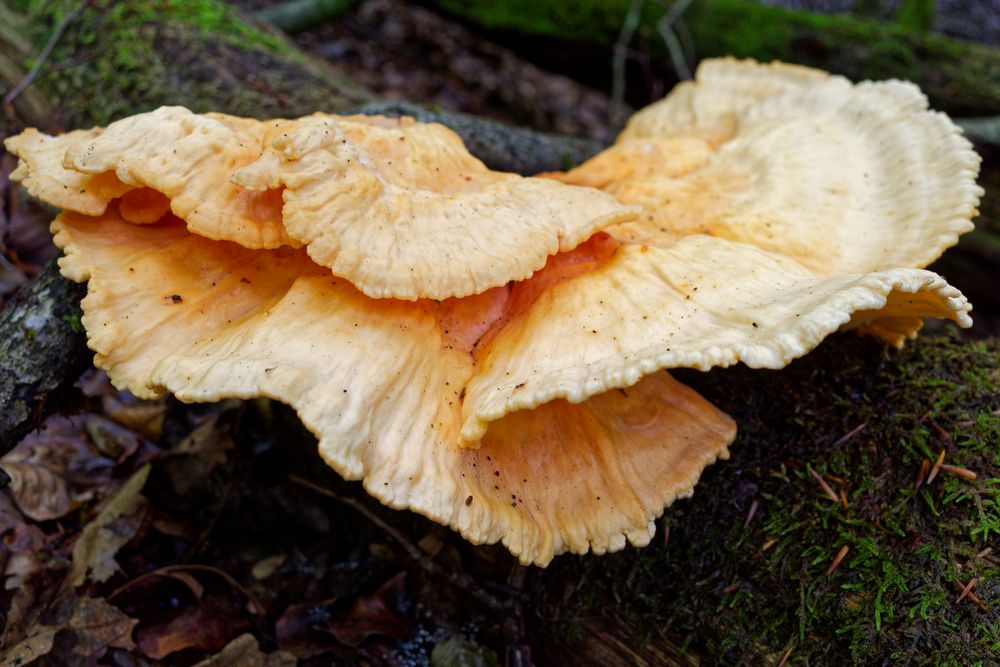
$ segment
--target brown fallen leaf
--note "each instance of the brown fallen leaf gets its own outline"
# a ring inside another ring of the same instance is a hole
[[[132,638],[132,632],[138,623],[137,619],[131,618],[116,607],[101,598],[82,597],[78,599],[71,617],[66,626],[76,634],[77,640],[72,649],[75,654],[91,657],[101,657],[109,646],[129,651],[134,650],[135,644]]]
[[[212,652],[217,651],[226,645],[229,640],[252,625],[239,604],[233,601],[229,595],[215,593],[204,596],[201,600],[185,606],[179,613],[164,621],[142,622],[137,633],[138,647],[148,658],[158,660],[178,651],[191,648]]]
[[[53,416],[46,420],[41,429],[28,435],[3,457],[3,463],[20,462],[46,468],[64,479],[74,487],[90,488],[110,483],[114,461],[103,456],[90,444],[83,427],[83,417],[71,417]]]
[[[116,607],[101,598],[80,597],[70,594],[59,598],[46,613],[50,617],[50,623],[37,625],[30,629],[26,637],[3,655],[1,666],[25,665],[44,655],[48,655],[50,664],[64,665],[91,664],[104,655],[110,646],[130,651],[136,647],[130,636],[138,621],[129,617]]]
[[[116,392],[102,396],[102,409],[110,418],[122,425],[139,433],[153,442],[159,441],[161,435],[168,405],[167,399],[143,400],[137,398],[129,392]]]
[[[13,592],[6,611],[5,624],[0,640],[0,646],[7,645],[16,640],[11,634],[20,631],[22,623],[35,601],[40,579],[48,564],[52,562],[45,548],[45,536],[37,526],[27,523],[8,495],[0,492],[0,552],[3,556],[2,571],[3,589]]]
[[[276,623],[276,638],[279,645],[301,658],[308,658],[325,652],[337,644],[358,648],[368,638],[375,636],[401,641],[411,636],[414,630],[409,620],[402,612],[402,599],[405,594],[405,571],[388,581],[372,594],[357,598],[352,604],[347,600],[334,599],[316,603],[309,603],[290,606],[281,616]]]
[[[150,471],[150,465],[146,464],[135,473],[104,506],[95,518],[84,527],[73,548],[69,581],[72,586],[79,586],[88,578],[96,582],[105,582],[120,569],[115,559],[117,552],[137,534],[150,503],[140,494]]]
[[[84,429],[97,449],[108,458],[120,462],[134,453],[139,447],[141,443],[141,437],[135,432],[102,415],[88,414],[84,420]]]
[[[243,634],[230,642],[218,654],[198,663],[194,667],[294,667],[297,663],[296,657],[285,651],[279,650],[269,654],[262,653],[256,638],[250,634]]]
[[[228,425],[219,424],[220,414],[212,414],[199,423],[194,430],[171,450],[171,454],[178,453],[196,456],[204,466],[206,472],[211,472],[216,466],[224,464],[226,460],[226,451],[234,448],[234,444],[230,435]]]
[[[65,479],[46,467],[24,461],[3,461],[0,466],[11,477],[10,490],[13,500],[24,515],[35,521],[45,521],[60,518],[69,513],[77,505],[72,500],[69,486]]]
[[[42,626],[34,629],[31,633],[17,644],[0,655],[0,667],[19,667],[27,664],[49,653],[52,649],[56,634],[62,628],[51,626]]]

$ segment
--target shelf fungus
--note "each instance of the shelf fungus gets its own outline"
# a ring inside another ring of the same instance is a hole
[[[736,432],[732,420],[664,370],[679,367],[706,369],[740,363],[779,369],[838,329],[858,328],[900,345],[929,316],[969,325],[968,302],[939,276],[921,269],[969,227],[978,197],[975,155],[946,117],[929,112],[919,91],[901,82],[856,85],[811,69],[713,60],[666,99],[637,114],[614,147],[573,171],[537,179],[488,171],[449,129],[402,119],[318,115],[296,120],[257,121],[168,107],[95,129],[50,138],[30,130],[6,143],[22,160],[16,173],[32,194],[64,209],[53,224],[64,276],[89,283],[83,319],[96,362],[120,386],[146,398],[171,392],[184,402],[265,396],[290,404],[317,438],[325,461],[387,505],[420,512],[478,543],[501,542],[524,562],[545,565],[559,552],[606,552],[650,542],[656,519],[673,500],[690,494],[704,466],[725,457]]]

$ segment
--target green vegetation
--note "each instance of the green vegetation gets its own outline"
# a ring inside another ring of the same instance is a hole
[[[761,5],[750,0],[701,0],[692,4],[683,15],[698,58],[728,55],[767,61],[775,59],[818,67],[856,80],[869,79],[906,78],[919,84],[936,108],[958,115],[988,115],[1000,112],[1000,51],[918,30],[923,0],[916,1],[912,14],[907,10],[904,23],[891,23],[849,16],[833,16]],[[434,4],[463,19],[492,31],[608,48],[608,58],[630,4],[629,0],[582,0],[572,3],[549,0],[512,0],[500,3],[483,0],[435,0]],[[673,70],[665,46],[654,28],[666,11],[656,3],[643,3],[637,42],[667,73]]]
[[[64,124],[71,127],[106,123],[113,119],[166,104],[182,104],[196,111],[220,111],[243,115],[299,115],[320,109],[337,111],[370,99],[367,91],[340,78],[290,45],[275,29],[252,23],[220,0],[146,0],[129,3],[97,0],[71,22],[46,64],[38,81],[47,98],[60,100]],[[51,32],[79,5],[48,0],[21,0],[15,5],[32,19],[32,40],[40,48]]]
[[[602,558],[559,558],[543,576],[542,615],[558,618],[565,636],[572,639],[580,617],[601,614],[618,619],[649,639],[667,638],[724,664],[771,664],[794,645],[789,664],[887,663],[972,665],[1000,652],[1000,561],[994,553],[979,555],[1000,537],[1000,362],[1000,342],[961,345],[953,335],[922,339],[898,353],[871,341],[840,335],[781,372],[742,369],[676,374],[732,414],[742,428],[729,461],[708,468],[693,497],[668,509],[652,546]],[[946,463],[978,473],[975,481],[946,470],[915,488],[923,460],[933,464],[943,449]],[[968,598],[956,603],[958,584],[977,577],[973,591],[989,607],[984,611]],[[827,497],[812,473],[820,474],[835,493],[843,491],[848,507]],[[846,556],[832,574],[826,574],[839,550],[847,546]],[[667,546],[663,546],[664,527],[670,528]]]

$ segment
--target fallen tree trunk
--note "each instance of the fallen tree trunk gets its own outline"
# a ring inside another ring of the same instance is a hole
[[[847,16],[833,16],[763,5],[749,0],[700,0],[691,4],[683,15],[698,59],[726,55],[769,61],[775,59],[818,67],[856,80],[902,78],[918,83],[931,100],[934,107],[956,115],[989,116],[1000,113],[1000,50],[931,33],[912,31],[899,25]],[[432,4],[460,18],[493,31],[540,38],[565,45],[574,43],[606,49],[608,62],[630,5],[630,0],[579,0],[570,4],[556,0],[517,0],[497,3],[489,0],[431,0]],[[648,53],[664,72],[674,71],[665,45],[656,32],[656,24],[667,12],[659,3],[645,2],[642,7],[639,32]]]

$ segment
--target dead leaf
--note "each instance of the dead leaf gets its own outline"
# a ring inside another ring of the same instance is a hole
[[[256,638],[250,634],[243,634],[227,644],[223,650],[216,655],[199,663],[194,667],[294,667],[297,663],[296,658],[290,653],[280,650],[270,654],[266,654],[261,651]]]
[[[102,406],[104,413],[120,424],[137,432],[153,442],[159,441],[161,435],[168,404],[166,398],[151,400],[142,400],[137,398],[129,392],[117,392],[102,396]]]
[[[277,554],[260,560],[255,563],[251,569],[251,573],[254,578],[259,581],[266,579],[275,573],[280,566],[284,564],[286,557],[284,554]]]
[[[228,426],[219,424],[219,414],[212,414],[206,418],[185,438],[170,452],[196,456],[204,466],[206,472],[211,472],[216,466],[226,463],[226,451],[233,448],[234,444],[230,436]]]
[[[75,507],[71,499],[69,487],[65,479],[57,475],[48,468],[25,462],[9,461],[2,464],[3,469],[11,477],[10,489],[13,500],[24,515],[36,521],[47,521],[65,516]]]
[[[33,633],[5,652],[0,660],[0,667],[19,667],[27,664],[48,653],[52,650],[55,636],[61,628],[53,626],[40,626]]]
[[[207,595],[197,603],[186,606],[182,611],[165,622],[143,623],[137,633],[139,649],[148,657],[157,660],[181,650],[192,648],[207,651],[218,651],[236,634],[251,626],[249,619],[241,613],[241,607],[223,595]]]
[[[332,638],[344,646],[359,647],[368,637],[378,636],[401,642],[415,632],[409,620],[402,612],[405,593],[405,571],[391,579],[372,594],[357,598],[352,605],[343,600],[331,600],[318,603],[293,605],[284,612],[276,623],[276,638],[279,645],[301,658],[307,658],[326,652]]]
[[[412,635],[413,629],[409,621],[401,612],[402,601],[405,595],[405,572],[401,572],[384,584],[372,594],[358,598],[348,613],[340,614],[331,621],[329,631],[341,642],[353,647],[360,646],[362,642],[370,636],[377,635],[396,640],[402,640]]]
[[[83,487],[92,487],[109,482],[114,462],[100,454],[89,442],[83,431],[83,417],[71,417],[53,416],[46,420],[41,429],[27,436],[2,458],[3,463],[18,462],[28,463],[48,469],[74,486]]]
[[[24,518],[7,495],[0,493],[0,534],[2,541],[4,589],[13,592],[5,618],[6,624],[0,637],[0,646],[13,639],[8,635],[22,623],[35,601],[39,578],[45,569],[42,559],[47,557],[44,533],[36,526],[25,522]]]
[[[84,527],[74,546],[69,580],[71,585],[80,586],[88,577],[95,582],[105,582],[120,569],[114,558],[118,551],[136,535],[148,508],[149,503],[140,493],[150,472],[150,465],[146,464],[135,473],[107,503],[94,519]]]
[[[78,601],[66,626],[77,635],[77,641],[72,650],[77,654],[92,657],[101,657],[109,646],[131,651],[135,649],[132,633],[139,620],[129,617],[119,609],[101,598],[81,597]]]
[[[91,414],[84,419],[84,429],[98,450],[104,455],[119,462],[132,455],[139,447],[142,439],[133,431],[104,416]]]
[[[27,664],[44,655],[50,655],[50,662],[56,664],[71,664],[92,663],[94,659],[104,656],[110,646],[130,651],[136,647],[130,636],[138,621],[127,616],[118,609],[101,598],[79,597],[69,595],[61,598],[53,604],[51,623],[33,627],[25,638],[3,656],[3,667]]]
[[[431,667],[500,667],[500,662],[495,652],[488,648],[459,635],[455,635],[435,644],[431,654]]]

